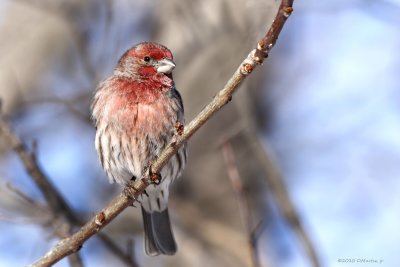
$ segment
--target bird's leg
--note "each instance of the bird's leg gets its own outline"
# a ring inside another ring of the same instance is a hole
[[[184,131],[184,126],[181,122],[177,121],[174,126],[176,133],[176,134],[180,136],[183,135]]]
[[[177,121],[176,122],[174,125],[174,130],[175,130],[170,141],[172,146],[175,146],[178,141],[178,138],[183,135],[184,131],[184,126],[181,122]]]
[[[161,182],[161,178],[162,178],[160,173],[158,173],[152,172],[151,168],[151,164],[150,163],[149,170],[149,177],[152,183],[156,185],[159,185]]]

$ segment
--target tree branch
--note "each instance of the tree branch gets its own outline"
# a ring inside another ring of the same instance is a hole
[[[222,147],[222,152],[228,175],[229,179],[236,196],[238,204],[238,208],[241,219],[247,235],[249,250],[251,257],[253,267],[261,267],[258,257],[257,242],[257,235],[254,234],[253,223],[248,200],[245,192],[238,168],[237,167],[235,157],[232,146],[228,141]]]
[[[161,169],[187,140],[218,111],[231,100],[233,94],[237,89],[241,83],[256,67],[260,65],[265,57],[267,57],[287,19],[293,10],[292,5],[294,0],[282,0],[275,19],[266,35],[259,41],[256,49],[252,51],[240,65],[225,86],[203,110],[185,127],[183,132],[177,132],[172,141],[166,147],[159,156],[158,159],[151,164],[151,173],[145,175],[139,180],[129,185],[108,205],[87,223],[77,232],[71,236],[62,240],[35,263],[31,265],[35,267],[42,266],[50,266],[65,257],[79,250],[85,241],[98,232],[115,218],[120,213],[126,208],[131,205],[146,188],[159,175],[150,175],[160,173]]]
[[[43,194],[54,218],[52,223],[59,226],[61,221],[65,218],[64,220],[72,222],[76,224],[77,220],[69,206],[58,191],[46,176],[37,163],[35,153],[29,153],[26,147],[17,136],[13,133],[8,125],[1,116],[0,125],[0,131],[13,149],[19,156],[27,172]],[[68,260],[72,266],[79,267],[83,265],[78,253]],[[62,239],[65,235],[59,231],[55,231]],[[73,229],[68,226],[68,232]]]
[[[66,226],[68,234],[72,234],[73,226],[80,226],[83,224],[79,218],[75,214],[66,202],[55,186],[51,183],[49,178],[44,173],[37,161],[35,151],[31,152],[28,149],[16,134],[11,129],[2,116],[0,118],[0,132],[8,143],[17,154],[21,160],[27,172],[43,194],[52,214],[52,226],[56,234],[61,238],[65,238],[66,232],[58,230],[66,228],[61,226]],[[110,238],[103,234],[99,234],[100,240],[118,257],[129,266],[137,267],[137,265],[133,260],[126,255],[114,244]],[[79,255],[76,255],[69,260],[71,265],[76,267],[83,266],[82,262],[80,260]]]
[[[17,153],[21,160],[28,174],[29,174],[44,196],[47,202],[54,214],[59,216],[62,215],[66,216],[68,219],[75,222],[77,220],[75,216],[73,216],[72,211],[59,192],[45,175],[43,171],[37,163],[35,153],[29,153],[27,148],[15,134],[11,130],[7,123],[1,117],[0,124],[0,131],[8,142],[12,149]]]
[[[264,176],[268,185],[268,188],[271,192],[279,208],[279,210],[286,221],[297,236],[300,244],[302,245],[309,258],[311,264],[315,267],[320,266],[316,248],[313,244],[311,239],[307,233],[300,219],[299,213],[296,208],[289,194],[280,170],[275,160],[269,147],[268,142],[262,141],[257,133],[258,125],[256,120],[253,114],[258,111],[253,110],[254,106],[249,97],[249,94],[242,94],[236,103],[241,112],[243,123],[245,125],[242,132],[238,133],[238,128],[233,133],[227,134],[222,143],[227,142],[228,139],[234,139],[236,134],[240,134],[246,139],[255,161],[258,161]]]
[[[262,162],[266,175],[266,179],[272,193],[284,218],[296,234],[300,243],[304,248],[310,260],[311,266],[320,267],[319,259],[315,248],[303,225],[300,220],[300,216],[295,207],[291,199],[279,169],[276,165],[268,150],[268,146],[265,150],[261,141],[256,137],[255,141],[252,145],[252,150],[256,158]]]

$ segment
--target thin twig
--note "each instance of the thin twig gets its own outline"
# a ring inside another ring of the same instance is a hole
[[[253,110],[254,106],[249,97],[249,92],[242,93],[236,104],[241,111],[241,118],[244,130],[241,132],[241,136],[245,138],[247,144],[249,144],[254,160],[259,163],[260,169],[268,185],[268,190],[270,190],[279,208],[278,210],[282,215],[299,240],[299,244],[302,246],[310,261],[310,265],[316,267],[320,266],[320,262],[318,258],[317,250],[310,237],[303,225],[295,204],[291,198],[279,167],[270,150],[267,143],[261,139],[258,133],[259,124],[253,114],[258,111]],[[229,134],[225,140],[230,137]]]
[[[48,211],[47,207],[43,205],[34,199],[23,192],[15,186],[14,187],[11,183],[7,182],[5,185],[8,190],[13,193],[21,199],[38,209],[48,212]]]
[[[134,254],[135,253],[126,254],[122,249],[118,247],[115,243],[109,236],[104,233],[101,232],[97,234],[97,236],[107,247],[116,256],[123,262],[128,266],[133,267],[137,267],[139,266],[135,259]],[[82,225],[84,224],[80,224],[80,226]]]
[[[228,225],[215,217],[211,217],[204,214],[204,210],[199,208],[195,203],[182,198],[176,195],[171,201],[172,206],[179,210],[180,214],[184,215],[180,220],[176,222],[178,228],[186,237],[190,240],[190,244],[202,249],[202,251],[192,252],[197,254],[198,253],[207,257],[207,266],[232,266],[226,263],[235,262],[235,266],[245,266],[248,261],[247,259],[248,255],[247,251],[240,246],[240,244],[246,242],[246,240],[243,235],[236,230],[232,225]],[[220,257],[221,253],[225,255],[224,257]],[[226,258],[230,258],[228,262]],[[188,254],[193,254],[190,251]]]
[[[312,240],[303,225],[295,204],[288,193],[286,184],[279,168],[268,146],[268,143],[262,140],[258,134],[258,123],[253,115],[256,111],[251,109],[255,106],[250,101],[248,91],[246,95],[242,93],[239,99],[240,100],[235,102],[241,111],[242,123],[244,129],[240,135],[246,139],[246,143],[250,145],[250,149],[255,161],[259,162],[260,169],[268,185],[268,190],[270,190],[279,208],[279,211],[296,235],[299,241],[299,243],[303,248],[309,259],[312,266],[317,267],[321,265],[318,258],[317,249],[313,244]],[[230,136],[228,134],[225,140]]]
[[[268,55],[269,51],[275,43],[282,28],[286,20],[291,13],[293,0],[283,0],[280,6],[275,19],[270,29],[264,38],[258,42],[257,49],[253,50],[241,64],[230,79],[225,86],[214,98],[185,128],[181,135],[177,134],[161,153],[158,158],[151,166],[151,170],[153,174],[158,174],[163,167],[184,143],[218,111],[232,99],[232,95],[237,89],[243,80],[263,61],[263,57]],[[87,223],[77,232],[71,236],[61,241],[41,258],[30,266],[50,266],[68,255],[79,250],[83,243],[113,220],[116,216],[129,206],[133,204],[134,200],[152,183],[152,178],[158,175],[153,175],[145,174],[141,179],[128,186],[108,205]]]
[[[69,230],[71,235],[74,227],[84,225],[81,221],[74,213],[59,192],[44,173],[37,161],[35,152],[30,153],[27,148],[15,133],[13,133],[10,127],[5,121],[3,117],[0,117],[0,132],[4,138],[17,154],[21,160],[27,172],[43,194],[45,198],[53,217],[53,228],[57,230],[61,224],[65,226]],[[139,265],[134,260],[123,253],[120,248],[115,245],[110,238],[109,238],[104,234],[100,233],[98,237],[113,253],[129,266],[135,267]],[[56,232],[60,238],[65,238],[65,231],[54,231]],[[75,257],[70,263],[74,263],[74,266],[79,266],[77,262],[79,258]]]
[[[263,142],[257,133],[257,123],[249,111],[252,107],[248,99],[246,101],[246,94],[242,94],[240,99],[237,103],[240,108],[242,108],[243,118],[246,124],[245,130],[242,131],[243,136],[251,147],[252,155],[256,161],[258,161],[263,172],[270,191],[276,202],[283,217],[297,236],[300,244],[302,245],[309,259],[312,266],[319,267],[320,263],[317,254],[317,250],[302,223],[301,224],[301,219],[295,205],[290,196],[280,170],[268,146],[268,143]]]
[[[9,216],[3,215],[0,211],[0,221],[2,221],[17,224],[32,224],[32,223],[44,225],[48,225],[52,218],[51,212],[48,206],[43,205],[43,204],[29,196],[24,192],[10,183],[10,181],[0,185],[0,193],[3,190],[7,190],[6,192],[12,193],[12,197],[16,197],[13,202],[22,200],[25,207],[23,208],[36,211],[39,216],[29,216],[25,217],[17,216]]]
[[[67,100],[61,99],[57,97],[51,97],[47,98],[43,98],[27,101],[24,103],[28,105],[37,104],[48,104],[46,103],[62,105],[72,114],[84,122],[88,124],[92,125],[92,121],[89,115],[87,115],[82,112],[73,105],[70,100]],[[77,101],[73,100],[71,100],[75,102]]]
[[[300,217],[291,199],[281,174],[268,150],[264,150],[264,146],[259,138],[255,137],[256,142],[252,142],[252,150],[256,158],[265,164],[262,165],[266,173],[266,179],[268,184],[279,207],[279,209],[285,219],[294,231],[299,239],[300,243],[304,248],[311,262],[311,266],[317,267],[321,266],[319,260],[315,247],[301,222]]]
[[[13,133],[8,125],[1,116],[0,123],[0,131],[11,146],[20,158],[27,172],[38,187],[44,196],[52,214],[54,217],[54,229],[59,229],[59,218],[66,218],[62,220],[77,223],[77,218],[73,215],[72,211],[59,192],[45,175],[37,163],[35,154],[29,153],[26,147],[17,136]],[[82,260],[78,254],[71,256],[69,260],[71,266],[75,267],[79,267],[83,266]],[[64,234],[59,231],[55,231],[62,239]],[[69,231],[72,231],[72,227],[67,227]]]
[[[51,183],[48,177],[46,177],[43,171],[38,164],[36,158],[35,154],[29,153],[27,148],[22,142],[11,130],[9,126],[2,117],[0,120],[0,132],[8,143],[13,149],[17,154],[21,160],[27,172],[41,191],[54,215],[59,216],[66,217],[70,221],[77,222],[77,218],[73,214],[71,209],[55,186]]]
[[[70,266],[73,267],[83,267],[84,265],[79,253],[75,253],[68,256],[68,261]]]
[[[244,190],[242,180],[240,176],[239,170],[237,168],[236,162],[234,154],[232,147],[228,141],[222,147],[222,151],[223,157],[231,184],[237,198],[239,208],[239,212],[243,225],[245,229],[248,240],[249,249],[251,257],[253,267],[260,267],[260,263],[258,257],[257,242],[258,236],[254,234],[252,216],[250,212],[250,208],[246,194]]]
[[[111,203],[94,217],[87,223],[77,232],[71,236],[66,238],[62,240],[39,260],[30,266],[50,266],[65,257],[79,250],[85,241],[102,229],[106,225],[110,222],[120,213],[126,208],[132,204],[133,199],[123,192],[113,199]],[[145,187],[142,186],[141,189],[143,191]]]
[[[294,0],[282,0],[276,16],[266,35],[258,42],[256,50],[254,57],[258,63],[262,63],[264,59],[268,57],[270,51],[274,46],[283,27],[287,19],[293,11],[293,4]]]

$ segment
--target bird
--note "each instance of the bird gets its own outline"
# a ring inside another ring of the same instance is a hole
[[[176,133],[176,125],[184,125],[184,109],[181,96],[175,87],[172,72],[176,65],[173,60],[173,55],[167,47],[154,42],[142,42],[129,49],[121,56],[112,75],[100,83],[96,88],[91,106],[92,118],[96,127],[95,146],[100,162],[111,183],[115,182],[124,186],[130,182],[141,178],[148,170],[149,166],[172,139]],[[144,249],[147,256],[166,255],[175,255],[177,247],[171,227],[168,209],[169,188],[171,183],[180,176],[186,164],[187,158],[187,144],[185,143],[162,169],[160,173],[160,184],[150,184],[146,189],[137,199],[141,206],[144,229]]]

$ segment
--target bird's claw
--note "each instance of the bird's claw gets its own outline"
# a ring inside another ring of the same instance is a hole
[[[149,164],[148,171],[150,180],[152,184],[159,185],[161,182],[161,174],[159,173],[153,172],[151,166],[152,168],[152,164]]]
[[[161,183],[161,175],[158,173],[150,173],[150,179],[153,184],[158,185]]]
[[[183,135],[184,131],[184,126],[181,122],[177,121],[174,126],[176,132],[179,136]]]

